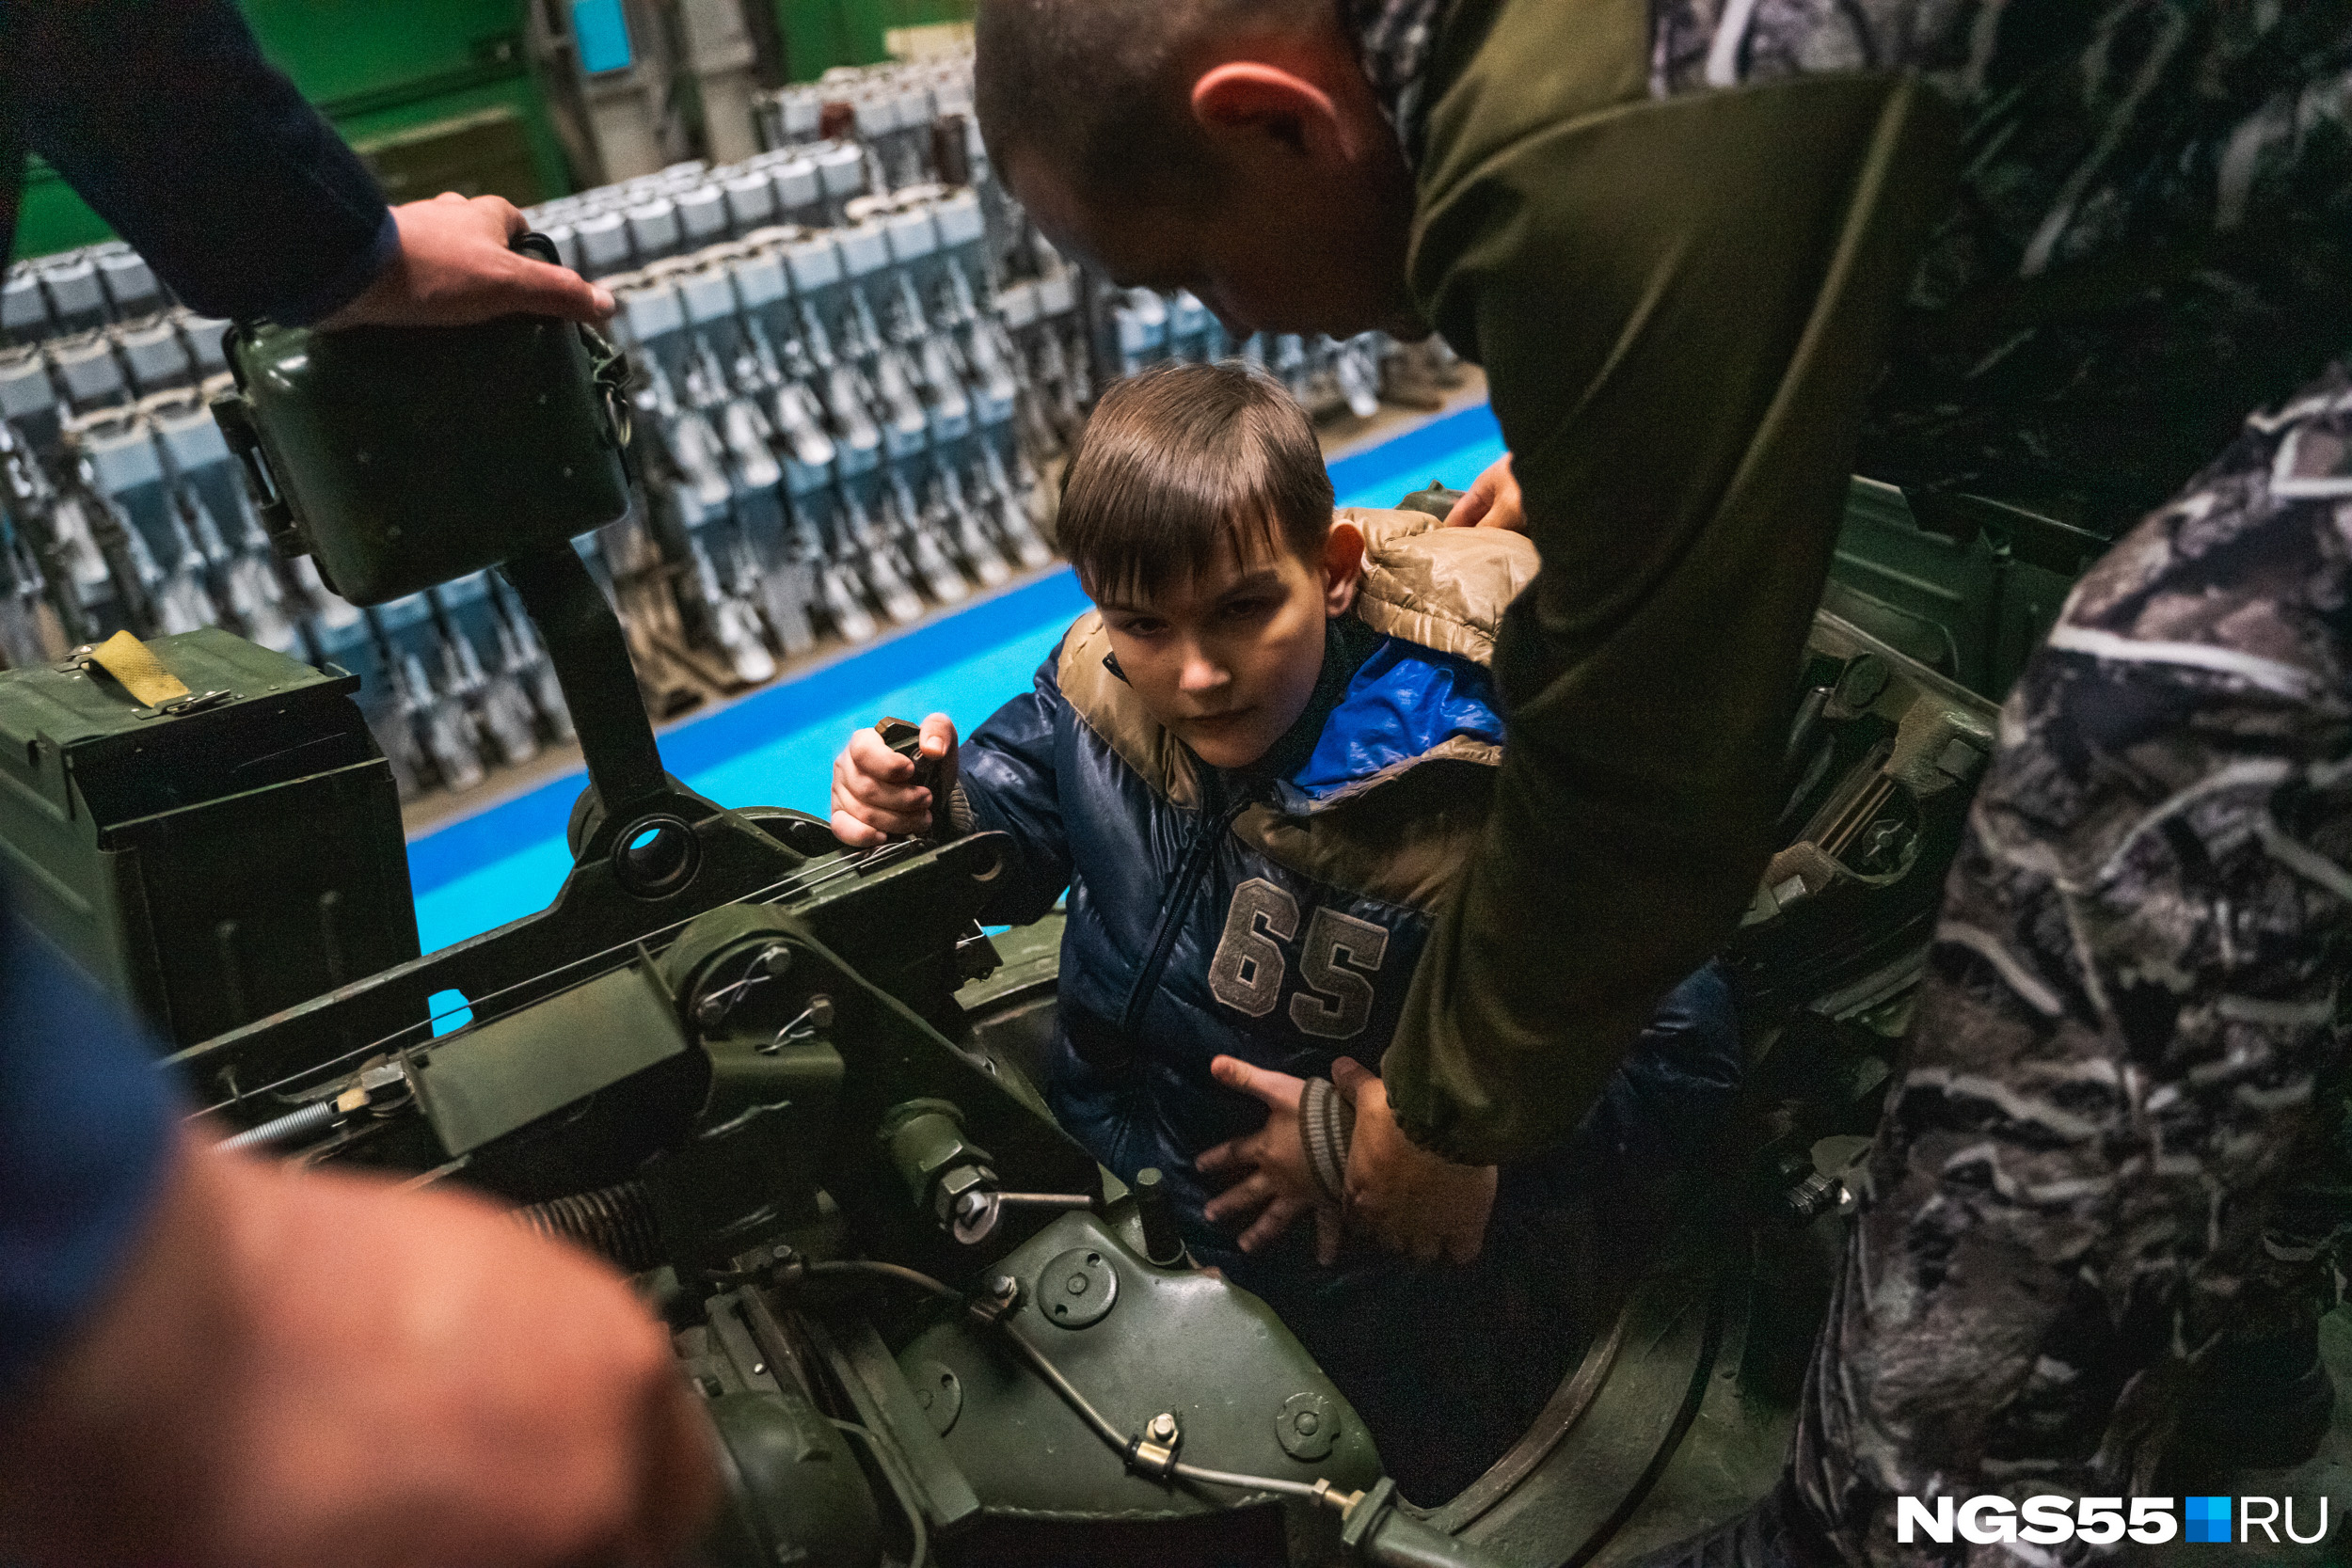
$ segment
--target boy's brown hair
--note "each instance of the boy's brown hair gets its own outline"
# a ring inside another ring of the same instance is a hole
[[[1317,565],[1333,517],[1333,489],[1310,420],[1279,382],[1239,361],[1164,364],[1109,387],[1088,422],[1064,479],[1057,532],[1089,595],[1147,602],[1224,560],[1245,561],[1281,549]]]

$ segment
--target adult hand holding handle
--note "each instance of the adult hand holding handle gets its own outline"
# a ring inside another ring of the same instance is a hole
[[[569,269],[531,258],[509,247],[528,228],[520,212],[501,197],[469,198],[447,192],[437,198],[407,203],[391,210],[399,235],[399,248],[358,297],[316,325],[326,330],[366,325],[405,326],[464,326],[518,311],[596,324],[610,316],[615,305],[610,293]]]

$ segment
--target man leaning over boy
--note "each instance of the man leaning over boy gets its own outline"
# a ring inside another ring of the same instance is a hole
[[[1581,1345],[1605,1280],[1629,1276],[1639,1212],[1711,1132],[1738,1080],[1737,1039],[1723,978],[1704,968],[1673,991],[1588,1119],[1569,1138],[1510,1166],[1458,1166],[1445,1201],[1476,1218],[1446,1259],[1339,1259],[1340,1095],[1375,1080],[1438,903],[1484,829],[1502,739],[1486,667],[1501,610],[1535,573],[1534,546],[1502,529],[1443,529],[1418,513],[1333,511],[1329,480],[1305,414],[1268,378],[1231,366],[1168,366],[1112,388],[1092,418],[1065,485],[1060,538],[1096,608],[1073,625],[1027,693],[1004,705],[960,749],[945,715],[925,721],[923,752],[948,762],[954,824],[1010,834],[1009,868],[986,920],[1030,922],[1068,889],[1057,1025],[1045,1090],[1063,1124],[1122,1180],[1150,1165],[1165,1172],[1194,1254],[1269,1301],[1355,1403],[1408,1496],[1436,1503],[1476,1478],[1531,1421]],[[861,731],[835,764],[834,829],[852,844],[929,829],[931,803],[913,763]]]

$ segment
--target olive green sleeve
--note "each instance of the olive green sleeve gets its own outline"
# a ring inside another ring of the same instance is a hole
[[[1766,859],[1801,652],[1834,543],[1859,407],[1951,162],[1948,109],[1909,79],[1846,74],[1603,109],[1426,161],[1413,261],[1415,290],[1440,332],[1485,365],[1543,567],[1506,616],[1493,664],[1509,728],[1494,809],[1457,894],[1440,912],[1383,1069],[1390,1100],[1411,1137],[1452,1157],[1479,1164],[1528,1154],[1572,1131],[1663,994],[1721,944],[1747,902]]]

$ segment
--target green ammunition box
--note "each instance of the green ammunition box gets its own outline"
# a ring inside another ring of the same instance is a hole
[[[419,955],[419,942],[395,784],[351,696],[358,677],[316,669],[213,627],[150,641],[159,662],[189,687],[189,697],[148,708],[103,671],[80,659],[0,673],[0,865],[19,911],[172,1044],[189,1045]]]
[[[374,605],[540,550],[622,516],[629,498],[621,454],[628,435],[617,394],[627,368],[615,350],[583,327],[550,318],[516,315],[464,328],[358,327],[326,333],[263,324],[238,326],[228,342],[237,390],[214,399],[213,411],[246,468],[263,524],[288,553],[309,552],[335,592],[356,605]]]

